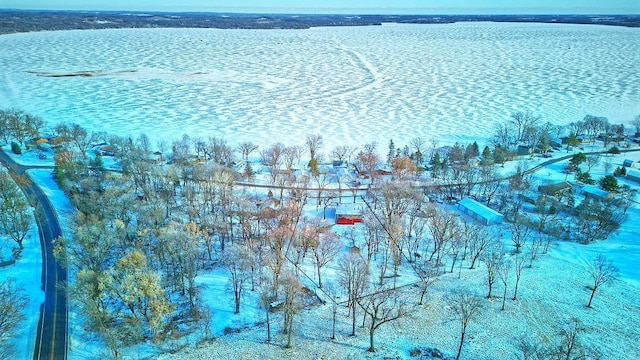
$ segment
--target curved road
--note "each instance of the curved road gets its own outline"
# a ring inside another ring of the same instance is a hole
[[[41,189],[30,181],[16,181],[35,210],[35,218],[38,226],[42,250],[43,267],[42,272],[42,288],[45,293],[45,300],[41,308],[33,359],[63,360],[67,358],[67,326],[68,318],[65,285],[67,278],[67,270],[59,265],[53,255],[53,240],[62,235],[57,217],[49,200]],[[32,166],[22,166],[15,163],[4,151],[0,149],[0,161],[9,169],[12,176],[24,176],[26,170],[40,167]]]

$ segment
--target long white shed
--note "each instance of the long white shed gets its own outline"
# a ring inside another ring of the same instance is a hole
[[[503,215],[496,211],[470,198],[465,198],[458,202],[458,207],[460,211],[476,220],[485,225],[490,225],[502,223],[503,219]]]

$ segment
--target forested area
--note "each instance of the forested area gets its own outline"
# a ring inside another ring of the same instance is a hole
[[[354,15],[264,14],[215,13],[206,13],[127,12],[105,11],[100,12],[46,11],[2,10],[0,14],[0,34],[7,34],[23,32],[87,29],[140,28],[212,28],[235,29],[303,29],[322,26],[368,26],[391,22],[429,24],[450,23],[466,21],[527,22],[591,24],[636,27],[640,26],[640,17],[636,15],[609,15],[604,17],[595,15],[428,15]]]
[[[496,167],[513,157],[513,144],[538,142],[544,148],[551,132],[529,114],[515,114],[513,122],[497,129],[493,151],[488,146],[480,153],[477,144],[455,145],[444,152],[436,143],[414,138],[402,151],[390,141],[387,162],[393,178],[383,179],[377,170],[385,166],[374,143],[359,149],[338,146],[330,151],[331,159],[348,163],[371,180],[369,189],[357,191],[346,176],[338,188],[328,186],[328,175],[319,170],[324,157],[322,136],[308,135],[304,146],[271,145],[263,150],[249,142],[233,147],[220,138],[199,139],[186,136],[170,144],[157,144],[165,151],[154,155],[148,137],[124,138],[84,132],[75,125],[57,125],[56,180],[68,193],[78,212],[74,239],[59,239],[56,252],[75,276],[69,292],[82,308],[88,330],[99,334],[117,357],[119,349],[147,339],[159,342],[170,337],[183,336],[207,327],[211,316],[203,306],[196,277],[212,269],[224,269],[228,274],[230,307],[240,314],[242,297],[248,290],[261,293],[258,306],[282,321],[282,331],[287,334],[285,347],[292,346],[293,320],[303,307],[322,301],[336,302],[336,307],[346,307],[352,319],[353,335],[361,315],[370,332],[370,351],[375,351],[375,329],[405,315],[428,299],[427,292],[439,275],[479,266],[486,269],[487,298],[496,297],[495,290],[500,287],[504,308],[507,297],[517,299],[517,281],[512,296],[506,296],[510,272],[518,275],[539,256],[544,255],[553,239],[565,237],[587,242],[606,237],[620,224],[625,213],[612,203],[584,200],[571,216],[579,233],[558,219],[568,216],[560,198],[540,197],[531,207],[521,195],[531,187],[529,175],[520,170],[508,180],[497,181]],[[455,199],[471,195],[497,207],[510,222],[510,242],[495,231],[459,216],[453,209],[433,203],[430,199]],[[363,226],[339,234],[328,222],[308,215],[306,209],[332,206],[336,202],[364,202]],[[465,329],[480,301],[465,293],[451,299],[462,324],[461,352]],[[252,155],[259,155],[259,165],[268,169],[269,194],[239,184],[256,176],[249,160]],[[102,151],[114,155],[122,172],[105,171],[101,156],[87,156],[88,146],[100,142]],[[415,187],[419,167],[425,163],[431,165],[431,179],[440,186]],[[309,160],[305,174],[297,175],[293,170],[306,154]],[[245,163],[240,173],[234,169],[237,149]],[[338,265],[336,274],[323,282],[323,270]],[[331,292],[347,294],[344,304],[331,297]],[[578,134],[590,131],[588,125],[573,124]],[[308,288],[331,289],[317,298]],[[413,276],[400,277],[403,268],[411,269]],[[170,162],[159,159],[170,149]],[[468,166],[469,159],[479,159],[477,166]]]
[[[75,124],[54,125],[46,142],[54,153],[56,182],[66,192],[77,212],[73,235],[56,241],[56,257],[69,269],[68,295],[78,307],[87,332],[98,336],[117,358],[124,348],[148,341],[163,350],[171,350],[171,339],[188,338],[193,342],[210,341],[212,314],[203,302],[203,290],[196,279],[207,272],[223,271],[227,274],[229,293],[219,296],[239,315],[246,292],[257,294],[253,307],[263,309],[266,323],[265,341],[272,341],[272,325],[286,335],[283,347],[295,346],[295,320],[304,308],[328,304],[334,319],[332,328],[320,329],[335,338],[335,318],[341,314],[351,319],[351,336],[356,334],[356,326],[367,326],[370,352],[376,349],[376,330],[429,303],[429,290],[443,274],[458,274],[480,267],[486,282],[486,299],[500,298],[503,311],[527,283],[520,283],[520,275],[545,253],[556,238],[587,243],[606,238],[620,226],[631,203],[628,191],[621,190],[615,200],[584,199],[578,203],[573,193],[526,198],[533,185],[530,173],[519,167],[513,176],[503,177],[498,169],[515,156],[516,144],[532,144],[544,154],[552,149],[551,141],[560,129],[528,113],[515,113],[511,122],[498,125],[492,143],[481,150],[477,143],[440,147],[436,140],[412,139],[402,148],[390,141],[386,160],[380,157],[377,143],[367,144],[360,149],[338,145],[330,149],[321,135],[308,135],[302,145],[273,144],[262,149],[250,142],[233,146],[220,138],[183,137],[171,143],[160,141],[154,146],[148,137],[124,138],[89,131]],[[449,300],[451,315],[461,326],[456,359],[463,353],[467,326],[484,307],[481,297],[462,291],[452,291]],[[484,226],[462,215],[449,204],[471,196],[505,214],[507,232]],[[622,141],[614,135],[625,128],[611,125],[603,118],[591,117],[570,125],[570,142],[583,135],[611,138],[603,147]],[[523,343],[521,353],[561,357],[586,353],[586,344],[569,344],[570,336],[546,345]],[[357,203],[363,206],[362,223],[347,230],[326,219],[326,211],[340,203]],[[597,258],[589,268],[594,285],[588,307],[598,287],[616,279],[616,268],[605,258]],[[578,172],[593,155],[575,154],[568,163],[567,174]],[[37,136],[18,140],[25,147],[43,148]],[[325,171],[327,162],[347,166],[342,175]],[[2,113],[5,124],[22,112],[7,110]],[[15,131],[2,134],[6,140],[17,139]],[[34,121],[20,114],[22,127]],[[578,323],[566,331],[581,331]],[[18,245],[22,231],[14,239]]]

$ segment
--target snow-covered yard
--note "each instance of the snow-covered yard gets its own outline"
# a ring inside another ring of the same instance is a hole
[[[582,344],[598,351],[609,359],[640,358],[640,332],[635,325],[640,319],[640,244],[637,239],[640,228],[640,209],[636,204],[628,211],[627,220],[617,232],[607,240],[587,245],[558,241],[529,268],[524,269],[520,284],[517,301],[510,300],[513,289],[507,291],[506,310],[501,311],[501,283],[494,290],[499,296],[483,301],[484,309],[472,323],[463,350],[463,358],[482,359],[512,359],[518,352],[518,340],[523,338],[546,345],[556,342],[558,330],[573,318],[578,318],[586,330],[579,336]],[[479,263],[473,271],[463,266],[460,279],[456,273],[442,275],[429,292],[426,305],[415,307],[408,317],[382,326],[376,334],[379,352],[373,354],[367,353],[368,337],[366,329],[359,328],[356,337],[349,337],[350,323],[345,306],[340,307],[338,316],[337,339],[330,341],[331,321],[330,304],[325,304],[305,309],[294,323],[294,345],[292,349],[283,349],[284,336],[280,333],[281,317],[276,313],[272,322],[273,342],[265,343],[264,311],[257,307],[257,293],[246,290],[240,315],[233,314],[232,296],[228,289],[228,274],[220,269],[200,275],[196,281],[202,286],[202,296],[211,316],[209,330],[212,340],[196,345],[207,335],[197,332],[168,346],[164,349],[186,348],[174,355],[161,354],[147,345],[122,350],[122,354],[128,358],[141,359],[150,357],[208,359],[231,358],[243,359],[312,358],[375,358],[388,357],[408,358],[411,348],[437,348],[449,356],[455,356],[460,327],[452,317],[447,295],[454,290],[463,290],[481,297],[487,296],[483,265]],[[0,276],[11,276],[19,279],[29,291],[31,299],[29,314],[37,314],[44,295],[39,291],[40,255],[35,227],[26,243],[27,247],[18,265],[1,272]],[[70,312],[70,359],[100,358],[109,353],[98,340],[87,336],[82,329],[81,316],[71,307]],[[620,281],[598,289],[591,310],[585,306],[590,292],[587,262],[598,254],[605,254],[620,270]],[[74,215],[69,203],[52,179],[50,169],[29,170],[29,176],[47,193],[58,213],[65,235],[70,235]],[[590,172],[596,180],[605,174],[605,166],[610,168],[620,167],[625,159],[640,160],[640,151],[612,156],[602,155],[598,164]],[[534,184],[545,184],[565,180],[565,161],[540,169],[533,177]],[[30,354],[38,315],[32,315],[16,343],[20,354]],[[315,270],[308,258],[301,268],[309,277],[303,283],[314,291]],[[14,158],[26,165],[51,165],[50,161],[27,155]],[[326,267],[324,276],[327,283],[336,283],[338,266],[335,262]],[[402,268],[399,285],[410,284],[417,279],[408,268]],[[322,218],[322,208],[310,203],[305,211],[306,216]],[[530,168],[545,160],[541,158],[524,158],[519,164],[524,168]],[[519,162],[512,161],[499,170],[505,175],[514,173]],[[508,249],[508,225],[493,225],[492,229],[503,234]],[[417,303],[417,291],[409,287],[404,291],[410,302]],[[637,189],[640,184],[620,178],[621,183]],[[335,229],[342,234],[353,227],[340,227]],[[260,175],[256,181],[267,181],[265,175]],[[563,151],[553,154],[558,157],[567,154]]]

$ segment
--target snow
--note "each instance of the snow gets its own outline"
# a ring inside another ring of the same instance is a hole
[[[488,138],[496,122],[507,120],[514,111],[530,111],[555,124],[566,124],[592,114],[627,123],[640,111],[640,70],[631,64],[640,64],[639,29],[618,27],[547,24],[460,23],[429,25],[390,24],[385,26],[316,28],[305,30],[141,29],[43,32],[0,36],[0,79],[0,108],[15,107],[42,117],[47,123],[75,122],[90,130],[125,136],[146,133],[154,144],[157,139],[174,140],[182,136],[219,136],[234,144],[250,139],[263,147],[277,141],[290,145],[301,144],[307,134],[322,133],[327,143],[359,146],[374,141],[385,145],[391,138],[401,147],[414,137],[435,138],[443,145]],[[92,71],[99,77],[42,77],[47,74],[68,74],[80,71]]]
[[[530,111],[557,125],[579,120],[588,114],[608,116],[612,122],[627,122],[640,112],[640,72],[634,64],[640,63],[638,29],[572,25],[466,23],[445,25],[387,25],[380,27],[277,30],[152,29],[48,32],[0,36],[0,78],[0,108],[15,107],[43,117],[48,123],[75,122],[91,130],[124,136],[145,133],[153,140],[175,140],[183,134],[222,137],[233,143],[249,140],[264,146],[278,140],[287,145],[300,144],[308,133],[322,133],[327,150],[336,145],[360,145],[373,141],[385,144],[392,137],[399,145],[416,136],[436,139],[441,143],[485,141],[498,121],[505,121],[513,111]],[[485,359],[512,359],[516,350],[513,337],[525,334],[550,341],[559,324],[576,315],[589,327],[582,342],[599,348],[610,359],[640,358],[638,321],[640,312],[640,210],[636,204],[628,211],[628,220],[610,238],[587,246],[568,242],[555,242],[549,252],[524,271],[517,301],[508,300],[506,311],[499,311],[501,299],[484,300],[485,310],[470,327],[462,358]],[[450,318],[445,294],[459,287],[483,297],[486,293],[481,264],[475,269],[442,276],[430,293],[428,303],[403,320],[381,326],[377,335],[380,353],[367,355],[368,335],[360,328],[357,337],[347,336],[350,327],[345,308],[340,310],[336,341],[329,340],[330,312],[327,304],[305,311],[296,319],[293,349],[282,349],[281,319],[274,314],[272,344],[265,344],[264,314],[255,306],[256,294],[246,290],[240,315],[233,314],[232,296],[227,290],[227,274],[217,270],[198,277],[205,303],[212,311],[210,344],[161,358],[192,359],[319,358],[407,357],[412,347],[436,347],[450,355],[455,355],[458,327]],[[31,297],[28,313],[32,314],[16,341],[21,359],[29,357],[43,293],[39,290],[41,257],[35,228],[26,242],[22,260],[13,268],[0,269],[0,277],[13,276],[25,286]],[[589,293],[585,262],[602,252],[620,269],[620,281],[597,290],[593,309],[585,308]],[[61,221],[64,235],[69,237],[74,214],[69,203],[51,178],[51,169],[29,170],[30,177],[48,193]],[[94,358],[107,353],[103,345],[83,333],[80,316],[70,308],[70,359]],[[590,173],[595,180],[603,176],[605,163],[618,168],[625,159],[640,160],[640,152],[603,157]],[[538,170],[533,180],[538,184],[565,180],[563,161]],[[29,72],[64,73],[99,69],[102,76],[51,78]],[[527,169],[547,159],[527,158],[505,164],[503,174],[513,174],[518,164]],[[53,165],[50,154],[45,160],[28,153],[13,158],[27,165]],[[156,355],[147,347],[128,349],[123,355],[138,359]],[[304,262],[305,284],[315,290],[313,264]],[[336,282],[337,262],[328,265],[322,279],[327,283]],[[417,279],[406,269],[401,269],[401,284],[409,284]],[[225,328],[249,328],[236,334],[223,335]],[[602,145],[584,145],[584,151],[602,150]],[[506,226],[496,226],[506,239],[510,238]],[[639,188],[635,181],[619,179],[620,183]],[[343,234],[354,227],[334,228]],[[197,342],[202,333],[185,341]],[[563,149],[552,156],[567,155]]]
[[[23,243],[24,247],[20,259],[13,265],[0,268],[0,282],[11,280],[16,288],[22,289],[29,299],[28,304],[23,313],[27,318],[19,327],[13,339],[12,344],[15,350],[15,358],[20,359],[32,358],[35,344],[37,327],[40,316],[40,307],[44,300],[44,293],[41,287],[42,261],[41,245],[40,243],[38,229],[34,221],[30,230]],[[0,235],[0,249],[4,259],[11,255],[11,249],[16,245],[13,241]],[[6,170],[0,166],[0,171]]]
[[[500,311],[502,291],[501,282],[494,286],[494,299],[483,300],[484,309],[469,327],[469,337],[463,348],[462,359],[512,359],[517,356],[517,338],[526,338],[536,342],[550,343],[561,326],[573,317],[577,317],[588,330],[579,336],[581,343],[599,351],[608,359],[621,359],[640,358],[640,331],[637,324],[640,307],[640,245],[637,235],[640,231],[640,208],[636,205],[629,209],[626,221],[621,228],[606,240],[584,245],[571,242],[555,241],[547,254],[540,255],[531,268],[525,268],[519,285],[517,302],[512,300],[514,278],[510,278],[505,311]],[[458,339],[458,323],[451,317],[446,295],[453,290],[468,291],[480,297],[487,296],[483,265],[479,263],[474,271],[462,267],[461,278],[457,278],[457,266],[453,274],[443,274],[429,293],[425,306],[417,308],[405,319],[382,326],[376,334],[379,353],[368,354],[368,332],[358,327],[357,337],[350,337],[350,319],[344,306],[339,309],[336,341],[329,340],[331,325],[329,304],[305,311],[294,325],[295,335],[293,349],[283,349],[284,336],[278,331],[281,321],[277,314],[272,321],[272,332],[275,336],[271,344],[265,343],[266,331],[264,324],[233,334],[217,338],[206,345],[190,349],[175,355],[164,354],[160,359],[213,359],[234,357],[239,359],[316,358],[320,359],[349,358],[409,358],[409,350],[415,348],[436,348],[454,357]],[[598,289],[591,310],[585,306],[590,294],[590,280],[586,272],[588,261],[602,253],[619,268],[619,281]],[[534,184],[563,181],[566,175],[562,172],[567,160],[536,171],[532,179]],[[640,151],[613,156],[601,155],[599,164],[590,169],[593,179],[603,177],[605,163],[610,163],[614,167],[621,166],[625,158],[640,159]],[[505,164],[502,174],[512,174],[519,165],[526,170],[547,159],[525,158]],[[510,249],[508,224],[490,227],[503,235],[505,246]],[[337,279],[337,267],[333,263],[323,277],[328,284]],[[418,279],[403,272],[401,284],[410,284]],[[584,145],[584,151],[595,151],[603,149],[597,142],[596,145]],[[334,229],[343,235],[353,227],[338,227]],[[565,151],[553,154],[554,158],[566,155]]]
[[[23,153],[19,155],[16,154],[11,151],[11,146],[8,144],[4,144],[4,146],[0,146],[9,157],[19,164],[27,166],[54,166],[53,155],[50,151],[44,152],[42,153],[46,155],[46,158],[39,158],[37,152],[33,151],[23,151]]]

